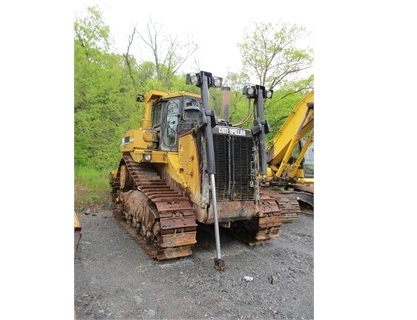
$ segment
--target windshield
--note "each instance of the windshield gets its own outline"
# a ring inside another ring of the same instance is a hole
[[[307,150],[304,159],[304,165],[303,163],[304,174],[306,178],[313,178],[314,176],[314,144],[312,143]]]

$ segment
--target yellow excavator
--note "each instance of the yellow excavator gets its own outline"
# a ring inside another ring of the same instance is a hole
[[[313,209],[314,207],[314,116],[314,90],[311,90],[298,102],[280,129],[272,140],[267,144],[267,161],[268,167],[265,181],[267,186],[270,186],[270,190],[287,190],[295,194],[299,203]]]

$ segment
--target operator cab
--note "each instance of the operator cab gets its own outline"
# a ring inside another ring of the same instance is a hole
[[[306,152],[305,155],[303,163],[304,174],[306,178],[314,178],[314,143],[311,143]]]
[[[301,167],[304,171],[304,177],[307,178],[314,178],[314,142],[311,142],[311,143],[305,153],[304,157],[301,162]],[[295,162],[299,155],[301,151],[301,150],[306,142],[306,138],[302,138],[298,143],[291,157],[290,162],[291,164]]]
[[[160,150],[167,151],[178,151],[178,134],[180,134],[188,131],[195,127],[202,117],[202,106],[201,99],[187,96],[181,96],[164,99],[158,99],[154,104],[152,108],[152,128],[158,132],[160,144],[159,145]]]

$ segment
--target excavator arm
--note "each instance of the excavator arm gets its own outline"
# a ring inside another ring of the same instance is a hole
[[[267,148],[268,158],[268,166],[270,170],[273,178],[282,178],[296,180],[300,183],[313,183],[312,179],[306,180],[302,174],[301,177],[298,173],[301,162],[308,148],[313,141],[314,119],[314,89],[302,98],[299,102],[293,109],[291,113],[273,139],[269,144]],[[299,143],[305,137],[305,142],[297,158],[293,163],[289,163],[294,151]]]

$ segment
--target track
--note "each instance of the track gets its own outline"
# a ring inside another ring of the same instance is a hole
[[[278,204],[281,211],[281,219],[283,223],[291,222],[298,219],[301,212],[301,209],[299,203],[295,194],[293,191],[287,191],[275,188],[267,187],[263,187],[261,190],[261,195],[270,197],[276,200]]]
[[[115,206],[113,212],[115,217],[150,257],[159,260],[167,260],[191,255],[191,248],[196,242],[196,234],[197,226],[192,205],[188,199],[165,183],[150,164],[143,164],[135,162],[129,155],[124,155],[123,158],[125,166],[120,166],[114,186],[113,197]],[[118,184],[121,188],[117,190]]]
[[[230,230],[233,236],[237,239],[251,246],[262,244],[279,236],[279,231],[282,224],[282,220],[281,211],[276,202],[275,199],[267,195],[261,195],[260,209],[258,218],[254,216],[251,220],[241,220],[232,222]]]
[[[280,208],[282,211],[282,220],[284,223],[291,222],[299,218],[300,212],[301,214],[301,209],[298,201],[296,196],[292,193],[288,193],[280,192],[279,193],[275,193],[274,196],[273,196],[278,203]]]

